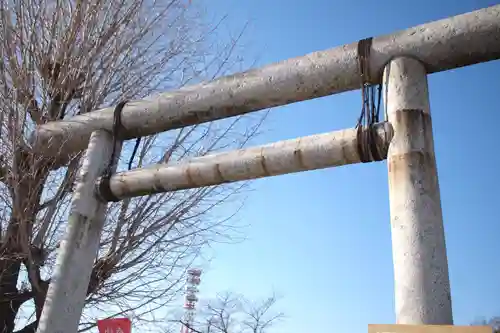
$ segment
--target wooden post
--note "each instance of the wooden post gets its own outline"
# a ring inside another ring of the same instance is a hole
[[[253,179],[309,170],[353,164],[361,162],[357,147],[357,130],[353,128],[344,130],[288,140],[262,146],[205,156],[196,158],[191,161],[175,164],[160,164],[155,166],[117,173],[110,180],[110,190],[115,197],[122,199],[148,194],[200,187]],[[375,143],[380,154],[385,158],[388,146],[392,136],[392,127],[387,122],[375,125],[376,136]]]
[[[385,68],[386,100],[388,119],[393,124],[394,136],[390,146],[387,159],[389,178],[389,192],[395,283],[395,301],[397,324],[433,324],[444,325],[453,323],[450,287],[440,195],[434,149],[427,81],[427,74],[423,64],[413,58],[401,57],[391,61]]]
[[[37,333],[64,333],[77,332],[78,326],[86,297],[91,273],[94,261],[98,252],[100,237],[105,219],[107,205],[97,200],[94,191],[96,179],[101,176],[110,161],[113,143],[111,135],[105,131],[94,131],[92,135],[77,178],[66,235],[60,245],[54,273],[48,291],[38,327]],[[119,154],[121,144],[116,149]]]
[[[154,134],[168,130],[234,116],[268,108],[360,88],[356,41],[350,44],[314,53],[244,72],[157,95],[140,101],[131,101],[123,108],[122,123],[126,130],[124,139]],[[428,73],[437,72],[500,58],[500,4],[491,7],[422,25],[388,35],[373,38],[370,62],[372,84],[379,82],[384,65],[393,58],[402,54],[418,58],[425,63]],[[76,116],[72,118],[41,125],[34,131],[30,140],[35,150],[48,156],[57,156],[63,159],[69,153],[79,152],[86,147],[88,139],[94,130],[104,129],[111,130],[113,123],[113,107]]]

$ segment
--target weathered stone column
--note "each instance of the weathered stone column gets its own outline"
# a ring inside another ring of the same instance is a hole
[[[448,269],[440,194],[434,149],[432,126],[429,103],[427,76],[424,66],[417,60],[401,56],[389,62],[384,71],[385,94],[388,120],[393,124],[394,134],[388,153],[389,192],[395,284],[395,301],[397,324],[453,324]]]
[[[39,323],[37,333],[66,333],[77,332],[79,323],[86,297],[94,261],[98,253],[100,241],[100,237],[105,220],[107,204],[99,201],[94,192],[96,179],[104,173],[112,157],[113,143],[112,135],[106,131],[100,130],[92,133],[76,182],[66,234],[59,248],[54,273],[48,291]],[[115,156],[119,155],[122,143],[117,143]]]

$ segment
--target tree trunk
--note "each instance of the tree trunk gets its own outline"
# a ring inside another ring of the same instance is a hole
[[[16,287],[19,274],[20,266],[20,261],[16,260],[12,253],[8,253],[8,247],[0,260],[0,273],[1,271],[0,279],[0,332],[10,333],[14,331],[15,319],[19,310],[19,309],[23,302],[18,299],[19,293],[17,286]]]
[[[12,167],[12,182],[9,186],[12,197],[12,210],[10,219],[0,247],[0,279],[0,333],[10,333],[14,331],[16,317],[22,304],[33,297],[38,298],[36,294],[44,291],[32,285],[31,292],[17,290],[17,285],[21,264],[24,263],[27,269],[36,269],[39,277],[39,263],[34,265],[30,262],[32,249],[31,242],[33,225],[37,214],[44,183],[49,173],[49,161],[36,160],[29,152],[19,149],[16,153]],[[42,281],[36,281],[38,285],[42,285]]]

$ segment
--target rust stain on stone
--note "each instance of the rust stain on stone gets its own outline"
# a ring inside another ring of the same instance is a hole
[[[155,193],[158,193],[164,190],[165,190],[165,188],[162,183],[161,180],[161,178],[156,174],[155,174],[153,179],[153,185]],[[143,191],[143,193],[147,192],[148,191]]]
[[[261,154],[260,159],[260,163],[265,176],[269,176],[271,175],[268,170],[266,165],[266,161],[264,156],[265,155]]]
[[[215,168],[216,175],[217,177],[217,181],[220,182],[224,182],[225,179],[224,178],[222,173],[220,169],[220,164],[218,163],[216,163]]]
[[[307,168],[304,162],[301,149],[299,148],[298,148],[294,150],[294,158],[297,162],[299,164],[300,168],[306,170],[304,169],[308,169]]]
[[[424,113],[422,109],[399,109],[394,112],[396,116],[396,122],[399,123],[403,124],[407,127],[413,124],[415,124],[415,121],[419,121],[422,117]]]
[[[358,149],[355,149],[352,151],[353,155],[352,154],[353,159],[350,158],[351,155],[349,151],[350,145],[343,140],[338,140],[341,141],[342,158],[347,162],[346,164],[360,163],[361,159]],[[355,146],[357,146],[357,142],[356,141]]]
[[[193,179],[191,174],[191,170],[190,166],[187,166],[185,174],[186,174],[186,177],[190,186],[192,186],[196,185]]]
[[[435,158],[433,153],[432,130],[432,122],[430,114],[425,112],[421,109],[400,109],[395,112],[395,121],[394,126],[400,133],[396,129],[395,136],[398,141],[403,140],[410,140],[410,143],[406,143],[411,151],[400,154],[388,156],[388,167],[389,173],[394,173],[396,178],[403,177],[411,170],[428,170],[436,168]],[[423,138],[424,146],[415,146],[411,144],[411,140],[415,139],[420,140]],[[393,140],[392,144],[399,143]]]
[[[392,188],[404,183],[410,183],[420,187],[423,191],[432,190],[437,186],[436,167],[435,159],[432,153],[418,151],[414,151],[412,152],[390,156],[388,160],[389,183],[389,187]]]
[[[396,119],[397,127],[402,126],[405,128],[408,133],[419,133],[420,135],[424,135],[430,130],[432,134],[432,122],[430,114],[421,109],[399,109],[394,112]]]

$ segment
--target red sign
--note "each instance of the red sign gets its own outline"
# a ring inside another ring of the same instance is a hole
[[[98,320],[97,323],[99,333],[131,333],[131,323],[130,319],[126,318],[112,318],[114,319],[110,319]]]

